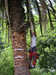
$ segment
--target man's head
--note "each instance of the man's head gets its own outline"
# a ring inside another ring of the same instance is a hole
[[[36,36],[35,32],[32,32],[32,36],[35,35]]]

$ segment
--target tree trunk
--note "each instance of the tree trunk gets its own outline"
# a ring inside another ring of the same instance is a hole
[[[12,35],[12,44],[14,52],[14,75],[29,75],[29,68],[27,62],[26,58],[27,60],[26,51],[26,35],[23,23],[24,23],[24,9],[22,7],[21,2],[23,1],[19,0],[8,0],[9,11],[10,21],[11,26],[9,27],[11,27]]]
[[[40,27],[41,33],[42,35],[42,21],[41,14],[40,7],[38,3],[39,2],[35,0],[38,10],[39,18]]]
[[[45,0],[40,0],[41,6],[41,12],[42,24],[42,28],[44,34],[46,32],[48,20],[47,19],[47,9],[46,5]]]
[[[12,44],[14,51],[14,75],[29,75],[29,71],[28,66],[26,59],[26,44],[25,40],[26,42],[25,32],[21,33],[21,34],[17,32],[12,32]]]

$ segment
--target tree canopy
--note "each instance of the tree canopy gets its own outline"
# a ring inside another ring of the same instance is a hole
[[[34,18],[34,16],[33,13],[34,11],[37,12],[38,17],[39,16],[40,30],[41,30],[41,35],[43,30],[42,28],[42,20],[44,19],[41,17],[41,12],[43,12],[43,14],[45,14],[49,16],[49,20],[50,20],[50,26],[52,30],[54,27],[51,19],[51,12],[54,17],[54,19],[56,19],[56,16],[55,13],[56,13],[56,11],[55,8],[53,7],[53,4],[52,4],[51,0],[31,0],[29,1],[29,0],[23,0],[21,1],[20,0],[18,1],[19,4],[18,4],[20,6],[21,5],[24,9],[23,12],[26,13],[24,15],[25,16],[25,23],[27,23],[28,22],[29,17],[32,18],[31,20],[32,22],[35,20],[33,18]],[[9,17],[11,16],[9,15],[8,7],[10,7],[10,6],[8,6],[9,4],[8,3],[10,2],[8,0],[0,0],[0,9],[2,12],[4,12],[3,14],[5,13],[6,14],[6,18],[7,18],[8,22],[10,24],[10,18]],[[24,23],[22,26],[25,26],[25,29],[27,29],[27,27],[29,27],[29,25],[28,24],[25,25]],[[45,9],[42,11],[42,9]],[[54,1],[55,2],[55,0]],[[25,8],[27,8],[25,9]],[[25,12],[25,11],[27,11]],[[47,11],[45,12],[45,11]],[[46,13],[46,12],[48,12]],[[33,19],[33,21],[32,20]],[[19,29],[20,29],[20,28]]]

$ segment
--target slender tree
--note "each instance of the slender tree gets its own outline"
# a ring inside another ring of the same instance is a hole
[[[37,0],[35,0],[35,3],[37,7],[39,16],[39,21],[40,25],[41,35],[42,33],[42,23],[41,12],[39,4]]]
[[[50,12],[49,8],[47,8],[48,12],[48,13],[50,24],[51,29],[55,29],[54,28],[52,21]]]
[[[42,27],[43,33],[45,33],[47,28],[47,22],[48,24],[47,17],[47,9],[45,1],[47,0],[40,0],[41,8],[41,13],[42,23]]]
[[[48,0],[50,4],[51,10],[52,8],[52,13],[55,19],[56,19],[56,14],[55,16],[56,12],[56,11],[53,6],[51,0]]]

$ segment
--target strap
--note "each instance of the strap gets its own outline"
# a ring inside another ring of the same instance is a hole
[[[24,56],[15,56],[15,59],[20,59],[24,58]]]
[[[25,49],[19,48],[15,48],[14,51],[21,51]]]

